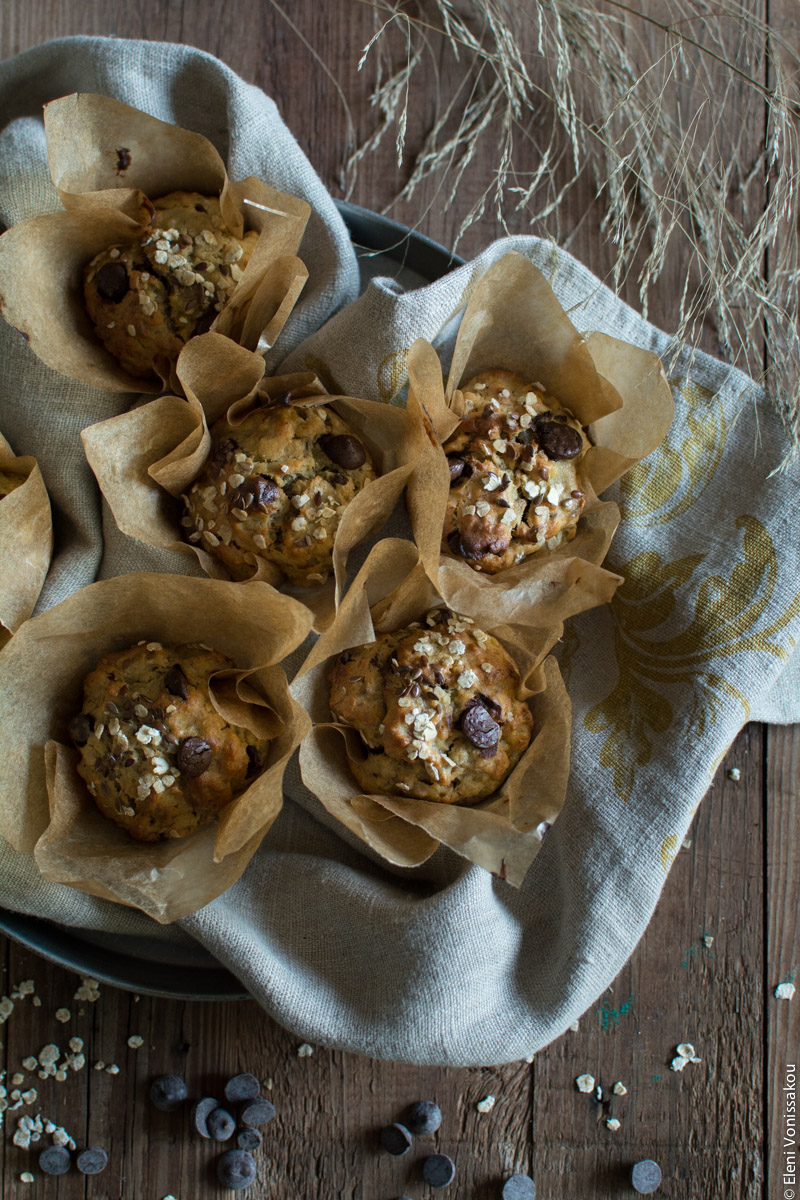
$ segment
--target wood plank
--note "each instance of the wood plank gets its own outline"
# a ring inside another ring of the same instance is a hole
[[[578,1032],[570,1032],[536,1057],[534,1156],[536,1185],[549,1200],[628,1194],[624,1187],[631,1165],[643,1157],[657,1160],[664,1175],[663,1193],[673,1200],[751,1200],[762,1196],[762,1046],[757,1034],[763,1016],[763,734],[760,726],[748,726],[733,745],[692,825],[690,848],[679,850],[654,916],[635,953],[602,1000],[582,1018]],[[619,1079],[629,1092],[602,1106],[576,1090],[574,1079],[584,1072],[594,1076],[607,1095]],[[669,1068],[678,1043],[691,1042],[702,1061],[676,1073]],[[616,1134],[604,1126],[608,1113],[622,1121]],[[735,765],[742,771],[739,783],[727,779],[726,770]]]
[[[768,914],[765,992],[766,999],[767,1083],[767,1177],[770,1196],[783,1196],[785,1187],[797,1191],[800,1175],[797,1128],[800,1070],[800,929],[797,900],[800,889],[800,855],[798,851],[797,814],[800,801],[800,726],[774,727],[769,729],[767,768],[767,826],[768,832],[766,864]],[[795,982],[799,994],[791,1002],[774,998],[774,988],[782,982]]]
[[[186,1077],[191,1099],[221,1094],[226,1078],[243,1069],[257,1074],[278,1112],[275,1122],[266,1128],[259,1183],[247,1193],[256,1200],[276,1194],[347,1198],[420,1190],[423,1159],[436,1149],[450,1154],[457,1163],[459,1186],[465,1196],[493,1197],[498,1179],[529,1166],[531,1104],[529,1065],[465,1070],[409,1067],[316,1047],[311,1057],[297,1057],[299,1039],[277,1026],[253,1003],[185,1003],[134,996],[104,985],[96,1005],[72,1001],[78,978],[11,944],[11,979],[34,978],[43,1007],[35,1009],[29,999],[18,1003],[5,1028],[9,1071],[22,1070],[22,1060],[51,1039],[63,1049],[70,1035],[84,1038],[87,1067],[62,1082],[25,1077],[38,1091],[37,1103],[6,1115],[4,1195],[16,1200],[21,1172],[30,1170],[41,1180],[35,1158],[48,1137],[27,1151],[10,1144],[20,1115],[41,1113],[67,1129],[79,1144],[102,1145],[110,1155],[109,1168],[88,1185],[89,1197],[186,1195],[214,1184],[214,1164],[222,1148],[190,1134],[189,1109],[167,1115],[154,1109],[147,1099],[150,1080],[157,1074],[173,1072]],[[437,1100],[445,1117],[436,1136],[417,1138],[410,1154],[395,1160],[379,1147],[378,1130],[400,1117],[407,1105],[420,1098]],[[76,1200],[84,1195],[84,1180],[74,1171],[53,1183],[58,1200]],[[493,1114],[481,1115],[474,1106],[490,1092],[498,1098]],[[69,1006],[73,1017],[65,1026],[55,1021],[55,1008]],[[118,1075],[92,1069],[98,1060],[120,1066]],[[145,1039],[136,1051],[125,1044],[132,1033]]]

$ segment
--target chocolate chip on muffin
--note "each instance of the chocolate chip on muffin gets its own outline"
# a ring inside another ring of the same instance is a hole
[[[499,369],[482,372],[464,385],[465,416],[443,447],[449,463],[451,488],[443,529],[442,549],[470,564],[476,570],[493,575],[544,549],[554,549],[573,538],[586,498],[580,467],[589,443],[579,423],[536,383],[529,383],[520,376]]]
[[[208,330],[240,280],[258,239],[256,231],[246,232],[241,239],[229,230],[222,219],[219,199],[189,192],[174,192],[154,201],[154,215],[150,224],[132,242],[108,248],[96,256],[85,269],[84,298],[98,337],[128,372],[136,377],[147,378],[176,360],[186,340]]]
[[[520,675],[500,642],[468,620],[443,608],[432,609],[422,621],[392,633],[380,634],[375,642],[340,653],[330,674],[330,706],[335,719],[359,731],[364,750],[363,760],[349,762],[356,781],[366,793],[409,796],[446,803],[472,804],[494,792],[512,770],[531,740],[533,721],[529,706],[519,698]]]
[[[219,559],[235,580],[249,577],[262,559],[277,566],[292,584],[317,587],[331,576],[334,539],[347,505],[376,474],[363,443],[328,405],[300,406],[275,403],[255,410],[234,427],[224,419],[211,428],[212,448],[203,470],[184,498],[187,511],[182,523],[188,540]]]
[[[211,674],[234,666],[227,657],[204,646],[188,644],[171,649],[156,642],[141,642],[135,647],[105,655],[85,680],[83,709],[70,721],[69,734],[81,754],[78,770],[100,810],[138,840],[147,841],[183,837],[215,819],[221,810],[247,786],[253,762],[262,763],[267,744],[251,731],[225,722],[211,702],[208,685]]]

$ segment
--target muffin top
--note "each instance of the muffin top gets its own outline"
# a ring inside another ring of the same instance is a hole
[[[434,608],[420,621],[392,633],[380,634],[375,642],[340,653],[330,674],[330,706],[335,719],[359,731],[364,751],[363,760],[349,762],[357,782],[367,793],[404,795],[446,803],[472,804],[494,792],[516,764],[531,740],[533,721],[529,706],[519,698],[520,675],[501,643],[464,617],[455,615],[445,608]]]
[[[146,378],[176,360],[184,343],[195,335],[207,331],[241,279],[259,236],[251,230],[239,238],[229,230],[222,219],[219,199],[192,192],[174,192],[154,201],[154,217],[133,241],[104,249],[86,266],[84,278],[85,301],[96,332],[105,346],[131,375]]]
[[[319,586],[331,576],[334,539],[347,505],[376,475],[365,446],[347,424],[328,405],[299,406],[279,402],[255,410],[233,427],[224,418],[211,429],[212,449],[202,472],[184,497],[187,513],[182,522],[188,540],[220,559],[235,580],[249,577],[262,559],[277,566],[291,583],[305,587]]]
[[[77,768],[101,812],[142,842],[184,837],[216,818],[221,810],[262,770],[267,744],[249,730],[229,724],[215,709],[209,694],[209,677],[234,665],[229,658],[205,646],[189,643],[172,649],[154,641],[104,655],[85,679],[82,711],[70,722],[70,736],[82,756]]]
[[[581,474],[581,462],[590,444],[579,422],[537,383],[530,383],[518,375],[500,369],[481,372],[462,387],[466,414],[444,446],[450,469],[451,489],[443,525],[442,550],[484,573],[496,574],[545,549],[554,549],[575,536],[577,522],[586,501]]]

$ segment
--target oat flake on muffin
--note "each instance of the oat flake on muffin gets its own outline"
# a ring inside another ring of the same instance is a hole
[[[482,372],[463,386],[465,416],[443,447],[450,467],[451,488],[442,535],[442,550],[467,562],[475,570],[494,575],[545,549],[555,549],[573,538],[586,498],[580,464],[590,444],[580,424],[537,382],[529,383],[518,375],[500,369]]]
[[[277,566],[291,583],[308,588],[324,583],[331,574],[334,539],[347,505],[376,474],[363,443],[328,405],[296,406],[278,399],[271,406],[257,409],[232,427],[224,418],[211,429],[212,450],[201,473],[184,498],[187,511],[182,523],[188,540],[219,559],[235,580],[252,576],[260,558]]]
[[[209,697],[208,680],[213,673],[234,667],[229,658],[203,645],[187,644],[171,649],[155,641],[141,642],[132,648],[104,655],[85,679],[83,709],[70,723],[70,735],[82,757],[77,768],[101,812],[142,842],[184,837],[216,818],[262,769],[267,744],[249,730],[229,724],[215,709]]]
[[[155,200],[153,221],[131,242],[110,247],[95,256],[84,271],[84,297],[95,331],[109,352],[134,376],[147,378],[175,362],[186,340],[208,330],[237,287],[258,239],[258,232],[248,231],[239,239],[222,220],[219,199],[192,192],[174,192]]]
[[[472,804],[494,792],[514,767],[531,741],[533,721],[529,706],[519,698],[520,676],[512,660],[497,639],[444,607],[431,610],[423,620],[392,633],[379,634],[375,642],[340,653],[330,674],[330,706],[335,719],[359,731],[364,750],[363,761],[350,761],[351,771],[365,793],[406,795],[445,803]]]

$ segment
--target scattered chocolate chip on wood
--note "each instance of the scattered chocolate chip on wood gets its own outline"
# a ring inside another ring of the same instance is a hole
[[[448,1186],[455,1177],[455,1162],[446,1154],[435,1154],[428,1157],[423,1164],[423,1176],[425,1180],[431,1187],[440,1188]]]
[[[406,1112],[404,1123],[409,1130],[416,1135],[425,1135],[434,1133],[440,1127],[442,1120],[442,1114],[438,1105],[432,1101],[419,1101],[412,1105]]]
[[[186,1084],[183,1078],[174,1074],[161,1075],[153,1080],[150,1089],[150,1099],[154,1106],[161,1111],[167,1112],[176,1110],[186,1101],[188,1094]]]
[[[90,1146],[78,1152],[75,1160],[78,1171],[85,1175],[95,1175],[101,1173],[106,1167],[108,1163],[108,1156],[106,1151],[99,1147]]]
[[[239,1149],[232,1149],[222,1154],[217,1164],[217,1177],[223,1186],[235,1191],[243,1190],[249,1187],[255,1182],[257,1175],[257,1167],[254,1159],[247,1151]]]
[[[69,724],[69,735],[76,746],[81,746],[85,745],[92,733],[94,726],[94,721],[92,717],[85,713],[81,713],[74,717]]]
[[[259,1129],[246,1127],[238,1131],[236,1136],[237,1146],[241,1149],[250,1152],[257,1150],[263,1144],[263,1136]]]
[[[276,1115],[275,1106],[269,1101],[261,1097],[257,1097],[244,1103],[239,1111],[239,1120],[241,1124],[250,1127],[260,1126],[269,1123]]]
[[[660,1168],[654,1160],[641,1160],[634,1165],[631,1172],[631,1182],[635,1191],[642,1195],[650,1194],[656,1191],[662,1180],[662,1173]]]
[[[502,1192],[502,1200],[535,1200],[536,1192],[536,1187],[533,1179],[523,1173],[516,1173],[508,1178],[503,1185]]]
[[[236,1129],[236,1122],[234,1118],[227,1110],[218,1106],[209,1113],[206,1122],[209,1135],[213,1140],[221,1142],[229,1140],[233,1135]]]
[[[211,1138],[207,1123],[209,1115],[220,1105],[215,1097],[204,1097],[195,1103],[192,1110],[191,1118],[192,1126],[199,1135],[205,1139]]]
[[[400,1156],[408,1152],[411,1147],[413,1139],[412,1135],[407,1127],[399,1123],[395,1123],[384,1127],[380,1131],[380,1140],[383,1147],[388,1153],[394,1156]]]
[[[39,1167],[46,1174],[54,1176],[62,1175],[69,1171],[71,1164],[71,1155],[65,1146],[53,1145],[42,1150],[39,1155]]]
[[[233,1104],[258,1098],[260,1094],[260,1082],[252,1073],[240,1073],[227,1080],[224,1089],[225,1100]]]

